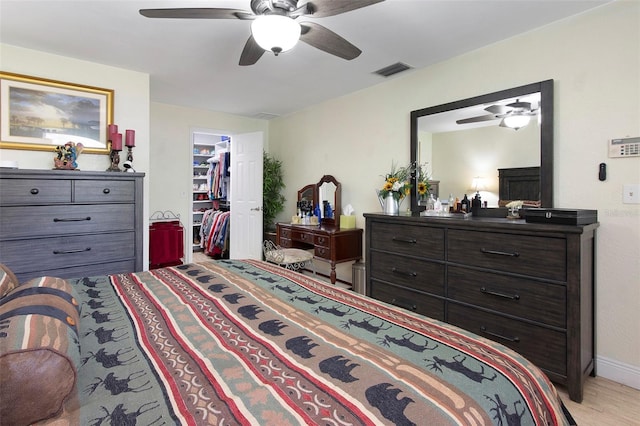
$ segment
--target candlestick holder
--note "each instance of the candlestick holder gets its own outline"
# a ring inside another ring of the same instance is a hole
[[[119,172],[123,171],[119,168],[120,159],[119,150],[116,150],[112,149],[110,155],[111,166],[105,171],[115,172]]]
[[[127,157],[126,161],[123,162],[123,167],[125,172],[135,172],[135,170],[133,167],[133,163],[132,146],[127,146],[128,150]]]

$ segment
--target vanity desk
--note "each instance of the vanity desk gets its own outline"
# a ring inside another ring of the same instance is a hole
[[[300,189],[297,194],[297,204],[298,214],[305,216],[312,215],[317,217],[317,225],[306,225],[290,223],[276,223],[277,244],[283,248],[314,249],[314,260],[321,260],[330,263],[331,267],[330,277],[332,285],[336,283],[336,264],[345,262],[361,260],[362,256],[362,240],[363,230],[355,228],[351,229],[340,229],[341,198],[341,183],[334,177],[330,175],[325,175],[315,184],[309,184]]]
[[[468,219],[364,214],[366,221],[366,294],[379,300],[458,326],[511,348],[535,363],[555,382],[565,385],[572,400],[580,402],[583,396],[583,385],[586,375],[595,373],[594,293],[595,289],[595,243],[597,223],[576,226],[533,223],[502,218],[474,217]]]
[[[335,268],[338,263],[361,260],[362,254],[362,229],[342,229],[338,227],[327,225],[302,225],[283,223],[276,224],[277,232],[277,243],[284,248],[294,248],[309,249],[314,248],[314,259],[330,262],[331,268],[330,278],[333,285],[336,281],[336,275]]]

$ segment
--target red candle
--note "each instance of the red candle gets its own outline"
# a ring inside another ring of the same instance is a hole
[[[109,124],[108,127],[108,139],[111,140],[111,136],[114,134],[118,133],[118,126],[114,124]]]
[[[120,133],[116,133],[111,135],[111,150],[117,151],[121,151],[122,149],[122,134]]]
[[[125,145],[128,147],[135,147],[135,131],[133,130],[126,130],[126,134]]]

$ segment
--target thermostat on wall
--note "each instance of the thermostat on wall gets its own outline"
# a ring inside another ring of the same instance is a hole
[[[636,157],[640,156],[640,137],[633,137],[631,138],[611,139],[609,142],[609,157],[617,158],[630,157]]]

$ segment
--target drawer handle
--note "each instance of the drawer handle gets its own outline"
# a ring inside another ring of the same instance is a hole
[[[55,218],[54,217],[53,222],[71,222],[86,221],[90,221],[91,219],[91,217],[84,217],[82,218]]]
[[[76,253],[92,251],[90,247],[88,247],[84,249],[68,250],[55,250],[54,249],[53,254],[69,254]]]
[[[482,332],[488,335],[511,342],[515,343],[519,343],[521,338],[517,337],[509,337],[501,335],[500,334],[488,331],[486,327],[481,325],[480,329]]]
[[[481,252],[485,254],[498,255],[502,256],[515,257],[519,257],[520,254],[517,252],[507,252],[492,250],[488,250],[484,248],[481,248]]]
[[[483,293],[490,295],[508,299],[515,300],[519,300],[521,297],[517,294],[512,295],[495,291],[489,290],[485,287],[481,287],[480,290]]]
[[[39,189],[37,188],[32,188],[30,191],[30,192],[32,195],[36,195],[39,194]]]
[[[109,188],[104,188],[103,191],[104,194],[109,194],[111,192]]]
[[[399,302],[395,297],[390,303],[395,306],[397,306],[408,310],[415,311],[413,312],[417,311],[417,305],[413,304],[410,304]]]
[[[405,238],[393,237],[392,240],[393,241],[404,243],[412,244],[416,244],[417,242],[417,240],[415,239]]]
[[[395,267],[394,267],[391,269],[392,273],[403,275],[411,277],[416,277],[418,273],[414,272],[404,271],[400,270]]]

